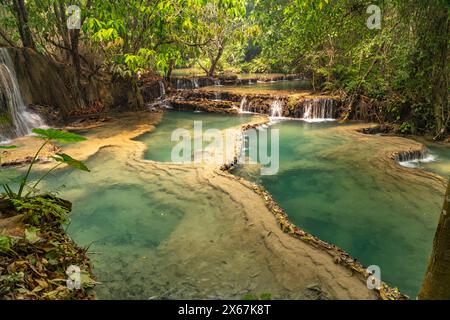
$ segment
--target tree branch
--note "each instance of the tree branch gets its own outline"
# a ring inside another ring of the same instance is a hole
[[[2,30],[1,28],[0,30],[0,35],[4,40],[9,45],[13,47],[17,47],[16,46],[12,41]]]

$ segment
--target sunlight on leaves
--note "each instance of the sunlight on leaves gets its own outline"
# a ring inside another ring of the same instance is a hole
[[[84,141],[87,140],[86,138],[76,134],[69,132],[53,129],[52,128],[46,129],[36,128],[31,131],[34,133],[40,138],[45,139],[54,140],[65,143],[76,142]]]
[[[90,171],[86,165],[82,162],[73,158],[66,154],[59,154],[59,153],[55,155],[57,156],[53,156],[53,160],[54,159],[58,162],[66,164],[74,168],[84,171],[90,172]]]

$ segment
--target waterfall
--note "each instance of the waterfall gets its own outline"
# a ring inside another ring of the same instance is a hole
[[[163,81],[159,81],[160,93],[160,98],[164,98],[166,94],[164,82]],[[178,84],[177,85],[178,87]]]
[[[424,148],[425,149],[417,150],[411,150],[395,154],[394,158],[399,164],[405,167],[413,168],[420,167],[421,162],[422,163],[426,163],[436,161],[436,157],[430,153],[428,149]]]
[[[200,87],[198,81],[198,79],[196,78],[193,79],[194,88],[199,88]]]
[[[334,100],[325,98],[310,99],[305,101],[304,106],[304,110],[303,119],[310,122],[319,121],[325,121],[334,120]]]
[[[247,113],[248,111],[246,110],[247,104],[247,98],[245,95],[241,101],[239,111],[239,113]]]
[[[215,82],[215,86],[220,86],[218,87],[222,86],[221,83],[220,79],[218,79],[213,82]]]
[[[222,92],[216,91],[214,94],[215,97],[213,101],[222,101],[221,96],[222,96],[221,93]]]
[[[13,63],[6,48],[0,48],[0,140],[22,136],[26,135],[31,133],[31,129],[45,125],[37,114],[27,111],[27,107],[23,101],[19,87]]]
[[[295,109],[291,109],[287,110],[286,106],[286,102],[283,98],[277,97],[279,98],[272,98],[269,109],[263,105],[259,110],[258,112],[262,112],[267,114],[272,118],[281,118],[290,117],[300,119],[309,122],[314,122],[331,121],[335,120],[336,101],[330,98],[323,98],[307,99],[295,106]],[[255,100],[251,100],[248,96],[244,96],[240,102],[239,113],[250,113],[257,110],[254,110],[255,104],[251,104]],[[253,109],[252,111],[251,105]]]
[[[270,113],[270,117],[279,118],[283,116],[283,108],[284,104],[282,100],[274,100],[271,106]]]
[[[181,78],[176,80],[176,87],[178,90],[183,89],[189,89],[200,88],[200,86],[199,82],[197,78]]]

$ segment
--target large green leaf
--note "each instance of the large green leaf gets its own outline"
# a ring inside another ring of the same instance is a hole
[[[38,137],[45,139],[56,140],[60,142],[66,143],[73,142],[78,142],[87,140],[86,138],[76,134],[64,131],[53,129],[52,128],[46,129],[36,128],[31,131],[39,136]]]
[[[57,156],[52,157],[57,161],[66,164],[74,168],[84,171],[90,172],[90,171],[86,165],[82,162],[73,158],[66,154],[61,154],[59,153],[55,155]]]
[[[12,244],[12,240],[10,237],[6,236],[0,236],[0,252],[7,252],[11,250]]]

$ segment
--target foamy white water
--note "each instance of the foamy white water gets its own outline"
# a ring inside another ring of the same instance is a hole
[[[3,99],[4,105],[1,107],[11,122],[6,125],[0,126],[0,140],[5,141],[11,138],[23,136],[30,134],[33,128],[44,127],[45,124],[41,117],[37,114],[28,110],[23,100],[12,61],[6,48],[0,48],[0,88]]]

